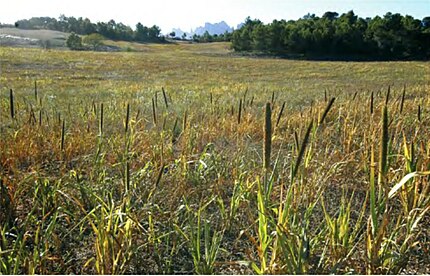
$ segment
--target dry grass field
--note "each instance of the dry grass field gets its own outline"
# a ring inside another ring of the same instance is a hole
[[[430,273],[430,218],[430,128],[430,67],[428,62],[325,62],[243,57],[233,54],[226,43],[153,45],[116,42],[106,42],[131,51],[111,53],[0,47],[0,274],[126,274],[328,274],[367,274]]]

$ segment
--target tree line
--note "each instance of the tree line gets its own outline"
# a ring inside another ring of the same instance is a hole
[[[205,43],[218,42],[222,42],[231,41],[232,33],[226,31],[225,33],[221,34],[215,34],[211,35],[208,31],[206,31],[202,34],[204,35],[199,35],[195,34],[191,37],[194,42]]]
[[[97,33],[108,39],[115,40],[146,42],[164,42],[165,38],[161,34],[161,29],[155,25],[151,27],[145,26],[138,22],[134,31],[131,27],[120,22],[118,23],[113,20],[106,22],[101,22],[93,23],[87,18],[83,19],[82,17],[77,18],[61,15],[58,20],[56,18],[46,17],[34,17],[30,19],[25,19],[17,21],[14,25],[18,28],[25,29],[46,29],[72,33],[83,35],[87,35]]]
[[[430,59],[430,16],[420,20],[408,15],[404,16],[400,14],[387,13],[383,17],[377,16],[370,18],[360,18],[352,11],[340,15],[335,12],[327,12],[321,17],[309,14],[298,20],[276,20],[266,25],[259,20],[247,18],[243,26],[232,34],[231,41],[233,49],[239,52],[256,52],[277,55],[303,55],[309,57],[346,57],[386,59]]]

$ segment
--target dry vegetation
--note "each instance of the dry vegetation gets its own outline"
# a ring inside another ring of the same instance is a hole
[[[1,48],[0,145],[0,223],[0,274],[98,273],[102,274],[193,273],[285,273],[339,273],[429,273],[429,231],[430,187],[429,64],[425,62],[320,62],[234,57],[229,53],[227,44],[195,45],[131,45],[133,53],[100,53],[8,48]]]

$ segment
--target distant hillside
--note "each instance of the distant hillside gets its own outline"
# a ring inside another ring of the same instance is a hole
[[[0,28],[0,44],[6,46],[25,46],[44,47],[48,48],[53,47],[65,47],[65,42],[69,34],[62,32],[50,30],[25,30],[14,28]]]
[[[187,38],[190,38],[196,35],[202,36],[206,31],[211,35],[219,35],[223,34],[227,32],[229,33],[233,32],[234,29],[228,25],[225,21],[222,21],[218,23],[210,23],[206,22],[204,26],[197,27],[196,29],[189,32],[184,31],[179,28],[175,28],[171,31],[175,32],[175,36],[178,37],[182,37],[185,33]]]

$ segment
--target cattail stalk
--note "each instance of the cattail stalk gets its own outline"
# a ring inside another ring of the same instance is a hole
[[[93,106],[93,110],[94,116],[97,116],[97,108],[95,103],[93,100],[92,104]]]
[[[176,135],[176,129],[178,122],[178,118],[176,117],[173,128],[172,129],[172,143],[175,143],[177,138]]]
[[[418,111],[417,118],[418,116],[418,121],[421,122],[421,107],[422,106],[418,105]]]
[[[386,96],[385,105],[387,105],[389,101],[390,97],[390,93],[391,89],[389,84],[388,89]]]
[[[355,100],[358,93],[358,91],[356,91],[353,96],[352,100],[354,101]]]
[[[37,104],[38,97],[37,82],[37,80],[35,80],[34,83],[34,90],[35,100]]]
[[[283,102],[281,109],[278,115],[278,117],[276,123],[276,127],[278,127],[279,123],[285,107],[285,102]]]
[[[127,161],[125,161],[125,193],[128,194],[130,189],[130,169],[129,162]]]
[[[65,132],[65,120],[63,120],[62,125],[61,140],[61,151],[65,150],[64,149]]]
[[[242,123],[241,122],[242,105],[242,99],[240,99],[239,102],[238,117],[238,124]]]
[[[40,109],[39,112],[39,126],[43,125],[42,124],[42,109]]]
[[[166,107],[167,110],[168,108],[168,102],[166,93],[164,89],[164,87],[162,87],[162,91],[164,100]]]
[[[243,108],[245,111],[246,103],[246,99],[248,91],[248,87],[247,87],[244,93],[243,98],[243,102],[242,100],[243,104]]]
[[[372,90],[370,101],[370,114],[373,114],[374,98],[374,93]]]
[[[165,166],[166,165],[162,164],[159,171],[155,185],[155,187],[158,187],[161,181],[162,176],[164,171]]]
[[[135,120],[137,122],[139,118],[140,113],[140,109],[138,109],[136,113]]]
[[[332,106],[336,98],[334,96],[330,101],[325,110],[319,122],[319,125],[321,125],[326,117]]]
[[[187,110],[185,110],[183,118],[182,131],[184,132],[186,130],[187,122]]]
[[[157,125],[156,110],[156,105],[153,97],[152,100],[152,109],[153,121],[154,125]]]
[[[164,116],[163,119],[162,129],[164,132],[167,122],[167,116]]]
[[[28,123],[32,125],[34,125],[34,124],[36,120],[35,121],[35,116],[33,108],[31,104],[30,105],[30,111]]]
[[[401,114],[403,110],[405,97],[406,90],[406,86],[405,84],[403,91],[401,100],[400,105],[400,114]]]
[[[125,133],[127,133],[129,128],[129,124],[130,110],[130,105],[128,102],[127,104],[126,116],[125,125]]]
[[[382,112],[381,125],[382,123],[381,134],[380,159],[379,166],[379,177],[378,182],[381,184],[385,183],[385,179],[388,169],[388,145],[389,141],[388,124],[388,109],[386,105],[383,108]]]
[[[155,107],[158,108],[158,92],[156,92],[155,95],[155,101],[154,99],[155,103]]]
[[[298,153],[299,149],[299,140],[298,135],[296,129],[294,132],[294,139],[296,152]]]
[[[10,114],[12,119],[16,118],[15,117],[14,99],[13,91],[14,90],[10,89]]]
[[[49,120],[49,116],[48,112],[45,112],[45,116],[47,125],[49,126],[50,125]]]
[[[311,130],[313,126],[313,120],[312,120],[309,125],[308,127],[299,152],[297,159],[295,163],[294,168],[292,171],[291,180],[293,181],[298,171],[298,169],[303,158],[305,151],[307,145],[309,141],[310,135]]]
[[[264,136],[264,148],[263,152],[264,158],[264,167],[266,170],[270,169],[271,146],[272,135],[271,116],[272,112],[270,103],[266,103],[265,111],[265,115]]]
[[[100,122],[99,129],[100,137],[103,133],[103,129],[104,119],[104,106],[102,102],[100,105]]]

